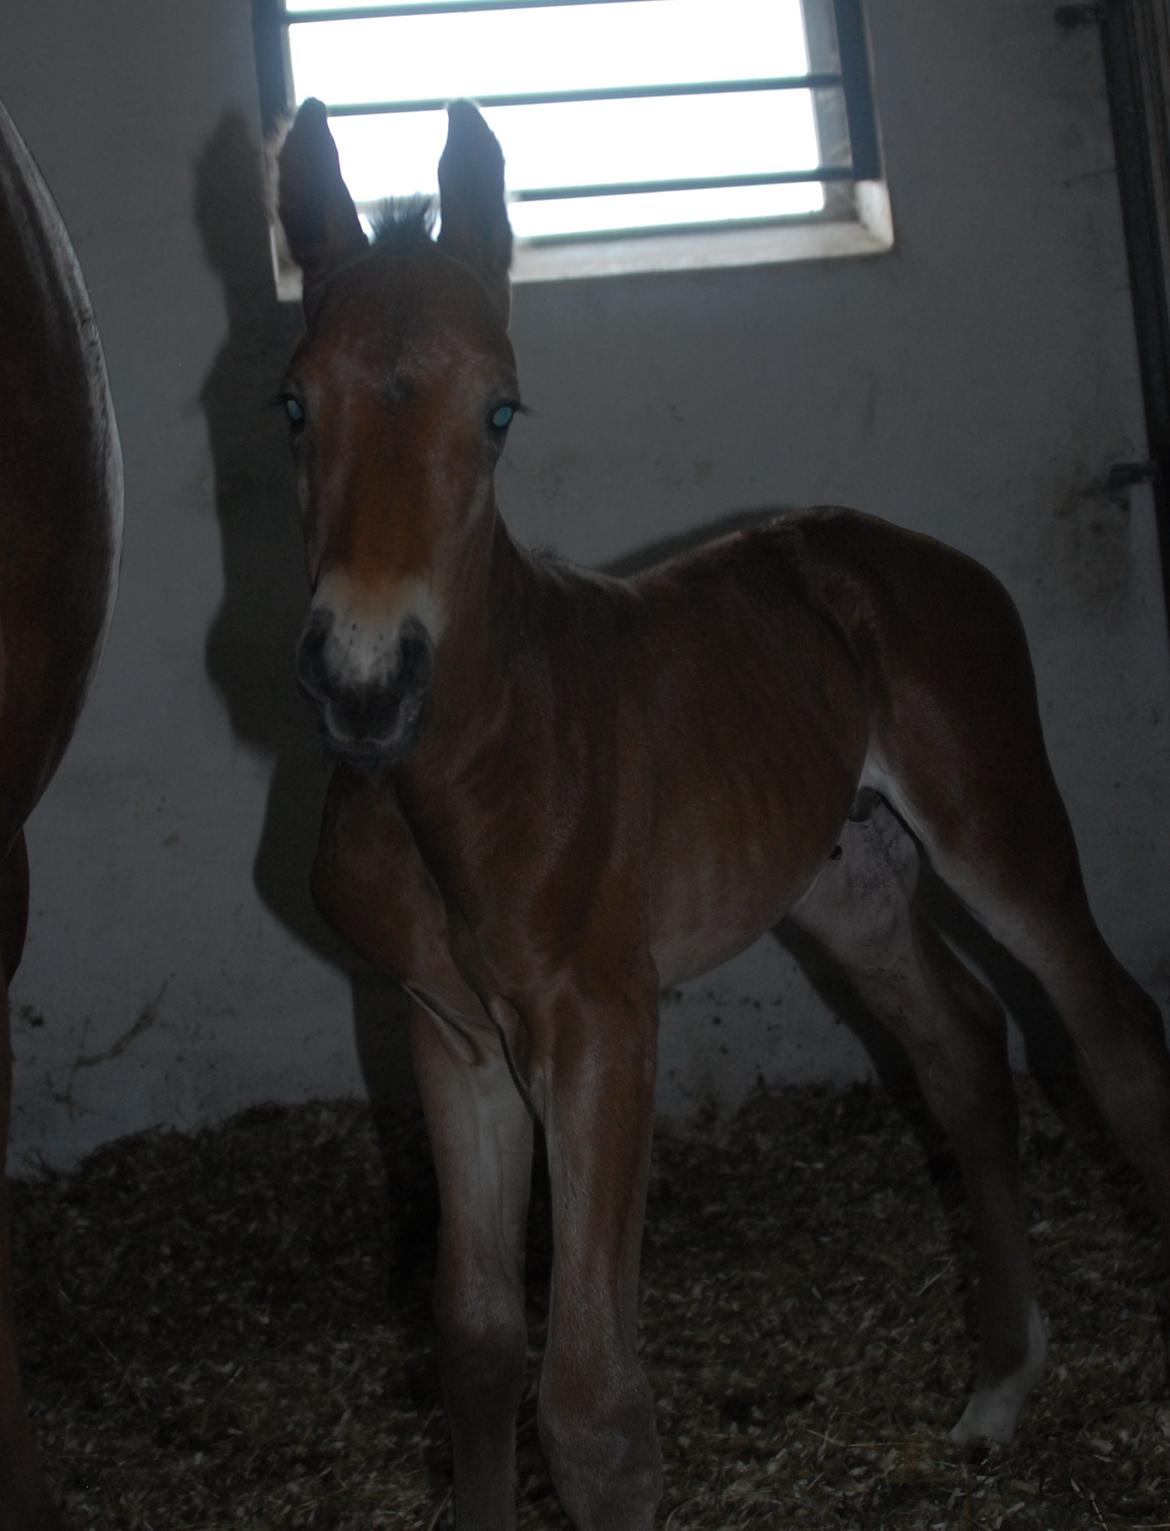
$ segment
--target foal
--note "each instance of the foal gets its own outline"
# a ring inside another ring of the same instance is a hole
[[[336,760],[313,877],[314,896],[332,925],[412,997],[411,1043],[442,1194],[436,1303],[460,1531],[499,1531],[513,1525],[514,1418],[525,1379],[526,1334],[521,1276],[534,1118],[546,1132],[555,1231],[551,1310],[538,1399],[541,1438],[562,1504],[579,1531],[648,1531],[662,1487],[652,1396],[636,1354],[636,1290],[652,1129],[659,990],[728,958],[787,916],[838,957],[863,999],[903,1042],[960,1161],[972,1205],[979,1271],[979,1352],[975,1384],[954,1435],[1006,1440],[1045,1360],[1018,1181],[1015,1107],[998,1004],[943,943],[916,896],[920,851],[991,933],[1036,973],[1066,1021],[1111,1123],[1143,1175],[1170,1235],[1170,1063],[1157,1010],[1109,952],[1089,911],[1068,821],[1045,755],[1025,638],[1008,595],[983,567],[936,542],[853,512],[823,508],[734,535],[624,582],[541,560],[514,545],[496,509],[492,476],[520,395],[507,329],[511,243],[499,146],[471,104],[455,103],[439,171],[442,229],[434,243],[419,220],[388,228],[368,249],[319,102],[305,102],[281,152],[280,215],[303,278],[307,330],[284,381],[312,597],[296,668]]]

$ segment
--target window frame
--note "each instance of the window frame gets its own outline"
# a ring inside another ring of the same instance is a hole
[[[863,0],[802,0],[810,63],[807,74],[728,83],[700,81],[681,84],[479,97],[483,107],[691,95],[802,88],[813,92],[821,163],[806,170],[613,185],[594,185],[510,191],[510,200],[517,202],[624,193],[819,182],[824,192],[824,207],[815,212],[738,222],[681,224],[543,236],[517,241],[515,280],[536,280],[654,270],[737,265],[881,251],[893,243],[874,105]],[[584,4],[623,3],[619,0],[407,0],[379,5],[287,12],[284,0],[253,0],[253,29],[262,125],[267,141],[294,112],[289,33],[293,26],[382,17],[553,8]],[[445,99],[326,104],[330,117],[441,109]],[[290,297],[299,283],[281,258],[279,236],[275,239],[278,291]]]

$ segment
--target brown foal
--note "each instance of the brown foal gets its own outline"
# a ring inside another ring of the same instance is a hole
[[[1017,1122],[1000,1007],[943,942],[916,898],[920,850],[988,930],[1038,976],[1064,1018],[1110,1122],[1143,1175],[1170,1236],[1170,1063],[1157,1010],[1109,952],[1088,908],[1070,827],[1045,754],[1026,643],[1010,598],[986,569],[932,540],[850,511],[821,508],[726,538],[627,581],[532,556],[514,544],[496,509],[492,476],[520,396],[507,328],[511,242],[499,146],[471,104],[454,104],[439,172],[442,227],[434,242],[419,218],[391,223],[369,248],[341,177],[323,106],[304,103],[281,152],[280,214],[303,279],[307,329],[284,382],[313,597],[296,664],[336,762],[312,881],[318,904],[337,930],[411,996],[413,1054],[441,1188],[442,1220],[436,1303],[460,1531],[513,1527],[514,1417],[525,1381],[526,1333],[521,1277],[534,1119],[546,1133],[555,1228],[551,1310],[538,1399],[541,1438],[562,1504],[579,1531],[647,1531],[662,1489],[652,1396],[636,1352],[637,1283],[653,1116],[659,990],[726,959],[788,916],[835,955],[868,1005],[902,1040],[963,1168],[978,1247],[980,1340],[974,1388],[955,1436],[1007,1439],[1044,1362],[1044,1330],[1033,1293],[1017,1163]]]
[[[22,825],[52,775],[72,732],[99,654],[112,604],[121,532],[122,493],[121,458],[101,348],[80,269],[58,212],[9,116],[0,105],[0,459],[0,1527],[5,1531],[59,1531],[64,1525],[41,1472],[39,1456],[25,1413],[13,1334],[7,1189],[4,1178],[11,1082],[8,986],[22,952],[28,908],[28,870]]]

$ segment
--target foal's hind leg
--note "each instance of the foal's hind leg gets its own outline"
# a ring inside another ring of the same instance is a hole
[[[997,876],[994,848],[958,854],[937,838],[926,837],[932,861],[946,881],[1000,943],[1037,976],[1072,1035],[1082,1071],[1123,1150],[1143,1175],[1170,1255],[1170,1061],[1158,1008],[1116,959],[1093,920],[1076,867],[1066,881],[1054,882],[1040,866],[1031,884]]]
[[[1009,1441],[1024,1400],[1043,1372],[1046,1348],[1043,1324],[1035,1300],[1019,1178],[1017,1105],[1007,1064],[1004,1019],[996,1001],[951,952],[917,903],[918,851],[909,835],[883,803],[863,823],[847,823],[840,838],[842,856],[828,863],[791,917],[839,961],[864,1004],[903,1042],[929,1105],[946,1132],[959,1162],[971,1205],[978,1266],[979,1357],[974,1391],[952,1435],[959,1441],[980,1437]]]
[[[913,677],[913,684],[894,684],[866,779],[879,788],[922,842],[935,869],[994,937],[1039,979],[1069,1029],[1085,1073],[1120,1143],[1145,1179],[1170,1252],[1170,1058],[1158,1009],[1111,953],[1089,909],[1071,827],[1047,760],[1025,640],[1007,595],[980,570],[981,588],[956,604],[975,609],[982,615],[981,641],[955,647],[936,641],[930,655],[895,656]]]

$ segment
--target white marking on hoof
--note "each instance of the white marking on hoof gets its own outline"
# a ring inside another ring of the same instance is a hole
[[[1044,1322],[1037,1306],[1033,1304],[1029,1315],[1028,1350],[1025,1361],[1017,1370],[995,1384],[979,1388],[972,1394],[960,1419],[951,1432],[951,1440],[960,1445],[979,1440],[988,1440],[1004,1444],[1012,1441],[1020,1412],[1027,1396],[1043,1375],[1047,1354],[1047,1340]]]

